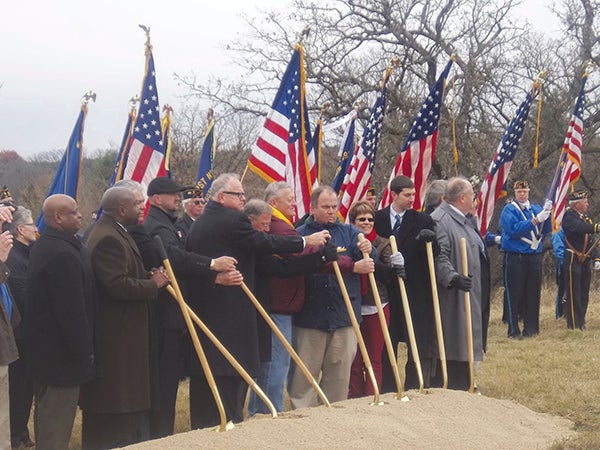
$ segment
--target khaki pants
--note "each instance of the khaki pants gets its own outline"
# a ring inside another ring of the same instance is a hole
[[[11,449],[9,411],[9,397],[8,374],[8,366],[0,366],[0,449]]]
[[[35,384],[34,389],[35,400],[34,419],[36,450],[46,450],[67,449],[68,447],[76,412],[80,389],[79,385],[66,387]]]
[[[297,353],[315,379],[321,374],[320,387],[330,402],[342,401],[348,398],[348,394],[351,365],[357,350],[357,339],[352,327],[341,328],[330,333],[319,330],[299,327],[294,327],[294,340]],[[290,390],[290,401],[294,409],[315,406],[317,398],[317,394],[301,370],[295,369]]]

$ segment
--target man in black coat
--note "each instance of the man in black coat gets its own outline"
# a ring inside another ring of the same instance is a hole
[[[235,274],[235,259],[228,256],[213,258],[190,252],[185,250],[181,233],[175,228],[176,212],[180,205],[182,192],[187,189],[172,179],[165,177],[157,177],[149,183],[147,192],[150,204],[149,212],[142,225],[151,237],[160,236],[175,274],[179,278],[185,293],[185,279],[200,276],[207,276],[216,283],[227,284],[229,275],[216,273],[221,272],[230,272]],[[177,391],[180,377],[183,371],[183,354],[187,337],[185,324],[178,304],[164,289],[159,295],[156,311],[158,333],[157,334],[158,362],[158,405],[153,406],[150,418],[150,427],[151,437],[155,439],[173,434]]]
[[[377,235],[387,238],[393,234],[397,242],[398,250],[404,256],[406,275],[405,282],[423,375],[425,388],[429,386],[431,372],[436,361],[437,349],[430,279],[424,239],[418,239],[423,229],[433,231],[433,221],[429,215],[414,210],[415,190],[414,183],[407,177],[401,175],[394,178],[390,183],[392,201],[391,205],[375,213],[375,228]],[[419,388],[419,382],[406,330],[406,324],[403,313],[397,280],[391,284],[390,311],[390,333],[395,350],[399,341],[407,342],[408,358],[405,369],[404,390]],[[383,359],[383,375],[382,388],[383,392],[397,391],[387,355]]]
[[[188,250],[211,257],[230,255],[234,257],[248,287],[254,291],[255,263],[255,254],[294,253],[302,251],[305,245],[323,245],[329,235],[327,231],[303,238],[299,236],[277,236],[254,230],[244,211],[245,195],[237,174],[224,174],[216,178],[212,186],[213,195],[203,214],[192,224],[186,245]],[[257,327],[257,311],[239,286],[216,286],[209,277],[198,277],[190,282],[192,307],[209,328],[245,369],[255,378],[259,373],[259,351]],[[228,419],[237,422],[243,420],[242,411],[247,387],[243,380],[212,344],[200,336],[222,400]],[[213,397],[198,362],[194,360],[192,364],[192,375],[190,381],[190,412],[192,429],[219,425],[219,414]]]
[[[81,215],[75,201],[67,195],[55,194],[44,200],[43,211],[47,228],[30,253],[28,282],[29,290],[29,302],[26,309],[26,341],[29,352],[28,366],[34,382],[35,409],[34,420],[36,449],[48,449],[67,448],[75,416],[81,385],[93,379],[95,375],[93,336],[96,304],[94,278],[89,254],[75,236],[81,225]]]

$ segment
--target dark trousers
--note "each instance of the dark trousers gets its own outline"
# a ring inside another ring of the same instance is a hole
[[[470,374],[468,362],[462,361],[449,360],[446,361],[448,377],[448,389],[457,390],[468,391],[470,386]],[[437,360],[435,376],[432,378],[431,387],[443,387],[443,375],[440,360]]]
[[[563,308],[563,312],[566,318],[567,327],[571,329],[576,328],[583,329],[585,325],[585,318],[589,301],[589,292],[591,280],[591,259],[587,258],[581,266],[574,254],[566,250],[564,258],[563,272],[565,279],[565,294],[567,301]]]
[[[190,405],[190,411],[191,429],[205,428],[215,426],[220,424],[220,416],[212,391],[209,386],[205,376],[192,375],[190,378],[190,393],[189,397]],[[243,408],[247,389],[247,385],[241,377],[237,376],[214,376],[220,397],[223,404],[228,421],[232,421],[236,423],[243,421]]]
[[[160,329],[158,332],[157,342],[158,348],[158,373],[156,382],[158,383],[158,400],[152,408],[150,415],[150,433],[152,440],[173,434],[175,416],[177,392],[181,374],[183,372],[181,354],[182,338],[183,331],[176,329]]]
[[[521,334],[518,321],[520,311],[524,311],[523,336],[532,336],[539,333],[539,315],[542,275],[542,253],[521,253],[505,252],[504,277],[505,292],[507,293],[508,321],[508,336],[517,336]]]
[[[106,449],[119,448],[148,440],[149,436],[148,411],[116,414],[98,413],[83,411],[82,416],[82,449],[87,450],[102,450]]]
[[[26,355],[26,347],[23,340],[17,340],[17,344],[19,353],[19,359],[10,364],[8,369],[9,375],[10,417],[11,446],[16,447],[22,442],[26,442],[30,440],[28,425],[33,398],[33,382],[28,375],[25,361]]]

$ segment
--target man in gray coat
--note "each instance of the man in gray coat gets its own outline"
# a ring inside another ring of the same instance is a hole
[[[440,248],[440,253],[436,260],[436,270],[448,371],[448,389],[467,390],[469,386],[469,375],[464,293],[470,291],[474,360],[478,362],[482,361],[487,324],[484,324],[487,308],[483,300],[490,297],[482,295],[482,260],[481,255],[485,255],[485,245],[479,233],[474,226],[471,214],[475,211],[473,188],[469,181],[462,177],[456,177],[449,180],[444,195],[444,201],[431,215],[435,223],[436,238]],[[468,266],[469,276],[462,275],[463,271],[461,259],[460,240],[463,236],[466,240]],[[435,376],[441,379],[441,371]]]

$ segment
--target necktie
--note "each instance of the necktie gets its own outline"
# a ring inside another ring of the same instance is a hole
[[[400,214],[396,214],[395,217],[395,222],[393,227],[392,232],[394,232],[398,230],[400,226],[402,218]]]

